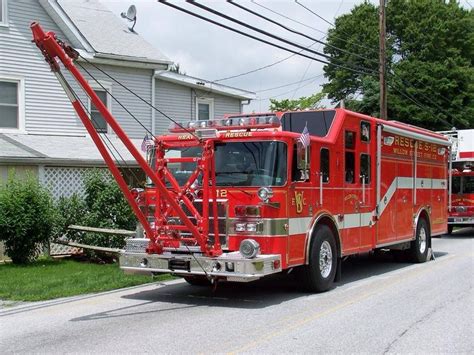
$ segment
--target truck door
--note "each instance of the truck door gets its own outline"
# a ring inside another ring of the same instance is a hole
[[[343,239],[346,246],[349,246],[350,250],[359,250],[360,251],[372,249],[375,243],[375,233],[373,228],[372,217],[375,206],[375,182],[373,178],[375,170],[374,161],[375,150],[373,142],[374,130],[373,124],[368,121],[360,121],[359,124],[354,125],[351,130],[345,130],[344,177],[344,220]]]
[[[344,253],[350,253],[359,251],[360,241],[360,211],[362,198],[361,183],[358,177],[359,173],[359,158],[356,149],[357,144],[356,140],[358,135],[358,127],[355,125],[347,128],[344,132],[344,165],[343,188],[343,203],[342,234],[342,240]]]
[[[288,200],[288,204],[289,218],[295,222],[295,224],[305,227],[296,234],[292,234],[291,229],[288,239],[288,264],[292,265],[304,263],[304,257],[306,238],[306,230],[309,226],[314,210],[314,193],[312,185],[316,178],[315,169],[312,168],[313,162],[311,158],[312,150],[311,146],[306,147],[302,146],[301,142],[297,142],[293,148],[291,179]]]
[[[377,169],[377,178],[380,190],[379,190],[376,203],[378,204],[377,210],[378,214],[378,218],[376,230],[376,245],[379,247],[392,242],[396,240],[396,235],[397,211],[394,197],[397,188],[398,166],[397,161],[393,152],[394,137],[386,132],[382,132],[382,127],[378,125],[378,130],[377,137],[380,133],[380,141],[376,143],[380,146],[380,153],[378,150],[380,166]]]
[[[414,236],[413,224],[414,202],[413,194],[414,190],[413,188],[415,180],[413,175],[417,173],[414,167],[416,162],[415,155],[416,151],[416,145],[415,141],[409,138],[400,136],[395,138],[395,143],[398,147],[399,157],[396,161],[397,166],[396,187],[393,197],[396,210],[396,240],[406,240]]]
[[[360,246],[361,250],[371,250],[375,244],[375,231],[372,225],[372,217],[375,206],[375,179],[373,178],[375,175],[375,147],[374,143],[375,131],[374,125],[370,122],[366,121],[361,121],[359,126],[360,130],[358,139],[359,143],[359,173],[358,177],[361,188],[361,199],[359,207],[360,219]]]

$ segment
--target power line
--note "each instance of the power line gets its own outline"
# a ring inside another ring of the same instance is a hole
[[[262,101],[267,100],[278,97],[286,95],[294,92],[294,88],[293,90],[288,91],[280,94],[264,98],[258,99],[258,101]],[[304,87],[307,87],[317,81],[315,80],[313,80],[308,83],[304,85],[300,86],[298,90]]]
[[[361,58],[370,62],[378,63],[376,60],[365,57],[358,54],[354,53],[348,51],[337,47],[325,42],[318,40],[313,37],[309,36],[306,34],[286,26],[268,17],[254,11],[240,4],[235,3],[233,0],[227,0],[228,3],[238,8],[264,20],[280,27],[290,32],[312,40],[318,43],[353,56]],[[303,76],[302,75],[302,79],[304,78],[312,62],[310,62],[307,67]],[[296,87],[295,91],[294,95],[298,89]],[[342,1],[340,5],[342,5]]]
[[[260,7],[266,9],[266,10],[291,21],[299,24],[307,28],[311,29],[320,33],[326,34],[327,33],[314,27],[308,25],[302,22],[291,18],[287,16],[277,12],[261,4],[260,4],[253,0],[251,0],[251,2]]]
[[[260,93],[274,90],[298,84],[312,80],[316,79],[324,75],[325,74],[318,74],[318,75],[308,78],[304,80],[300,80],[295,82],[289,83],[274,87],[268,88],[261,90],[256,91],[259,93]]]
[[[344,2],[344,0],[341,0],[341,1],[335,13],[334,18],[335,19]]]
[[[249,71],[234,75],[214,80],[211,82],[216,83],[222,81],[228,80],[243,76],[263,70],[274,66],[292,58],[293,57],[297,55],[298,54],[293,54],[289,56],[272,63],[269,64]],[[318,42],[314,42],[307,48],[310,48],[316,44]],[[303,49],[298,52],[301,53],[304,51]],[[326,36],[324,36],[320,39],[322,39]]]
[[[390,83],[387,83],[388,85],[389,86],[403,96],[411,101],[422,110],[426,110],[427,109],[425,108],[430,106],[425,106],[420,103],[410,95],[401,91]],[[447,121],[439,117],[437,117],[437,120],[440,121],[449,127],[451,124]]]
[[[327,55],[321,53],[310,49],[298,44],[291,41],[275,35],[271,33],[248,24],[241,21],[218,11],[196,2],[193,0],[186,0],[186,2],[192,5],[200,8],[213,14],[223,18],[229,21],[239,24],[239,25],[250,29],[261,34],[263,34],[271,38],[276,39],[284,43],[291,45],[327,59],[331,59],[331,57]]]
[[[451,117],[457,121],[461,123],[462,123],[462,119],[457,118],[456,116],[450,113],[437,103],[433,101],[430,97],[425,95],[422,92],[420,95],[423,99],[428,101],[449,117]],[[395,75],[396,74],[391,74],[395,77],[401,80],[401,83],[406,86],[408,86],[406,82],[401,78],[400,77]],[[451,124],[446,121],[442,120],[445,124],[449,125]],[[413,87],[413,83],[409,83],[411,87]],[[446,98],[446,102],[451,103],[447,100]],[[420,81],[417,80],[418,84]]]
[[[297,88],[295,88],[295,90],[293,94],[292,99],[293,99],[296,94],[296,93],[301,87],[301,83],[304,82],[304,79],[312,63],[312,61],[310,61],[302,77],[301,76],[300,82]],[[334,18],[339,11],[343,3],[343,0],[341,0],[341,1],[338,8],[335,13],[334,16]],[[320,48],[319,46],[318,50]]]
[[[261,42],[272,46],[298,55],[307,58],[317,61],[321,63],[330,65],[338,67],[352,71],[361,74],[365,75],[369,75],[374,72],[373,70],[365,71],[362,69],[357,69],[345,66],[340,64],[332,63],[313,57],[271,42],[223,24],[178,6],[170,3],[165,0],[159,0],[157,1],[165,5],[176,9],[180,11],[201,19],[207,22],[212,23],[218,26],[229,30],[233,32],[238,33],[244,36]],[[297,44],[292,43],[289,41],[284,39],[280,39],[284,42],[289,42],[290,45],[303,49],[307,48]],[[323,56],[328,57],[322,54],[315,51],[309,51]],[[205,6],[199,4],[200,8]],[[250,25],[242,24],[245,27]],[[274,35],[270,34],[268,35],[271,37]],[[211,9],[209,10],[216,11]],[[254,31],[258,31],[258,29]]]
[[[313,11],[301,3],[296,0],[295,1],[295,3],[304,8],[308,11],[310,12],[322,20],[330,25],[330,26],[335,27],[335,25]]]
[[[251,0],[251,2],[260,7],[279,16],[301,25],[305,27],[316,31],[322,33],[327,33],[325,32],[320,30],[314,27],[308,25],[302,22],[289,17],[276,11],[275,11],[268,7],[258,3],[254,0]],[[354,45],[361,48],[367,49],[373,52],[373,53],[377,53],[377,51],[372,48],[356,43],[351,43]],[[341,37],[337,37],[333,35],[333,38],[337,39],[345,43],[349,43],[349,41],[348,40]]]
[[[243,10],[278,26],[290,32],[301,36],[339,51],[348,54],[370,61],[374,62],[375,60],[360,55],[343,49],[317,39],[304,33],[291,28],[284,25],[270,18],[260,14],[242,5],[238,4],[231,0],[227,0],[228,3]],[[331,56],[326,56],[329,57]]]

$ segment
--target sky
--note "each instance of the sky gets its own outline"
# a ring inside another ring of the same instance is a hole
[[[103,4],[118,16],[134,3],[137,9],[137,23],[134,30],[173,61],[188,75],[212,81],[239,74],[265,66],[286,58],[293,54],[218,27],[152,0],[100,0]],[[244,112],[267,112],[270,103],[268,98],[285,99],[294,99],[321,91],[321,85],[326,81],[323,75],[323,64],[310,59],[295,55],[279,64],[260,71],[218,83],[257,93],[257,99],[244,107]],[[254,0],[250,1],[236,0],[242,5],[316,39],[325,41],[329,24],[291,0],[282,1]],[[254,26],[307,47],[313,44],[313,40],[294,34],[242,10],[221,0],[222,1],[199,1],[200,3]],[[335,18],[349,12],[356,5],[364,1],[331,0],[297,0],[332,24]],[[174,1],[177,5],[260,37],[264,37],[182,1]],[[259,4],[306,25],[301,25],[262,8]],[[323,46],[317,43],[310,47],[319,52],[323,51]],[[325,100],[324,104],[331,106],[330,100]],[[292,47],[295,51],[300,49]]]

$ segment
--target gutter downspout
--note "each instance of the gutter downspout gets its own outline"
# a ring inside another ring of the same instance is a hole
[[[154,73],[154,71],[153,71],[151,87],[151,104],[153,107],[151,108],[151,130],[153,135],[157,134],[156,133],[156,113],[154,107],[156,107],[155,104],[155,97],[156,85],[156,81]]]

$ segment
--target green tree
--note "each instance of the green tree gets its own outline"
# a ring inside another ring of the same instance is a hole
[[[389,119],[396,119],[432,129],[449,129],[453,126],[460,128],[472,127],[474,123],[474,69],[471,62],[474,57],[474,12],[463,9],[456,1],[424,0],[389,0],[387,6],[387,55],[388,109]],[[378,116],[379,89],[378,84],[378,7],[366,2],[353,8],[351,12],[336,19],[335,28],[329,30],[328,41],[325,52],[331,56],[331,63],[372,71],[373,73],[357,73],[332,65],[325,66],[324,71],[330,82],[324,86],[324,90],[333,103],[345,98],[347,108]]]
[[[321,101],[324,97],[326,95],[322,92],[306,97],[301,97],[298,99],[281,99],[283,100],[270,99],[271,104],[269,110],[273,112],[278,111],[289,111],[310,109],[314,109],[325,108],[321,105]]]
[[[19,179],[12,174],[5,185],[0,188],[0,240],[4,241],[6,252],[15,264],[25,264],[32,260],[38,255],[38,251],[48,243],[52,231],[55,218],[55,213],[51,198],[48,192],[40,186],[36,179],[30,176],[25,179]]]

